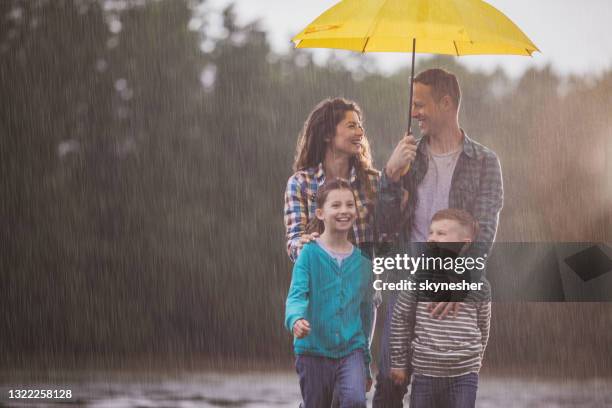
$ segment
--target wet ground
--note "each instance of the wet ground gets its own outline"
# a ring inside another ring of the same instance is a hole
[[[43,407],[78,406],[102,408],[143,407],[243,407],[247,408],[280,407],[297,407],[300,399],[297,378],[294,372],[283,372],[221,373],[198,373],[176,374],[172,376],[98,373],[88,373],[74,377],[70,380],[56,380],[37,382],[15,382],[5,375],[2,380],[0,406],[28,406]],[[583,407],[612,407],[612,379],[576,381],[548,381],[544,380],[482,376],[479,387],[477,406],[484,408],[526,407],[530,408]],[[72,398],[64,400],[9,400],[9,389],[34,389],[71,390]],[[372,392],[367,397],[371,400]]]

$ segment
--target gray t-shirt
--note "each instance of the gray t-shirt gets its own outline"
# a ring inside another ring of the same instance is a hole
[[[316,243],[338,263],[338,266],[341,266],[343,260],[347,258],[353,253],[354,247],[355,246],[352,246],[350,251],[348,252],[337,252],[330,249],[323,244],[320,239],[315,239]]]
[[[431,153],[428,145],[426,149],[428,156],[428,169],[422,181],[417,188],[417,196],[418,200],[415,210],[414,224],[412,225],[411,242],[426,242],[428,237],[431,219],[436,212],[443,209],[447,209],[449,204],[449,195],[453,174],[462,149],[440,155]]]

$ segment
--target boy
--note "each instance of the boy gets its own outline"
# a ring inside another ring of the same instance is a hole
[[[400,295],[394,309],[391,325],[390,345],[391,351],[391,377],[396,384],[406,384],[410,368],[413,374],[410,408],[432,408],[444,407],[455,408],[474,407],[478,382],[478,374],[489,335],[490,319],[490,289],[488,283],[483,279],[482,291],[468,293],[463,305],[453,319],[436,319],[431,315],[432,306],[431,297],[423,291],[404,291]],[[433,216],[429,231],[428,244],[431,248],[450,248],[457,245],[461,247],[460,253],[464,252],[478,234],[478,223],[467,211],[456,209],[446,209],[438,212]],[[423,276],[431,278],[439,278],[443,272],[436,271],[431,274],[423,273],[412,278],[422,281]],[[449,271],[456,278],[462,279],[462,275]]]

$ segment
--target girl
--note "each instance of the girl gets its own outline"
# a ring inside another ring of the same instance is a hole
[[[296,370],[300,379],[300,387],[305,408],[329,407],[335,389],[340,407],[366,407],[365,393],[370,389],[372,382],[369,368],[370,356],[368,339],[372,322],[372,309],[371,262],[347,239],[357,217],[357,203],[350,183],[340,178],[328,181],[319,188],[316,198],[315,217],[308,227],[307,233],[319,232],[320,236],[312,242],[304,245],[294,266],[291,285],[286,303],[285,324],[287,329],[293,333],[296,358]]]
[[[325,180],[339,177],[350,181],[350,189],[354,192],[356,200],[356,219],[348,238],[370,256],[374,239],[373,206],[380,175],[372,166],[369,144],[362,126],[362,115],[359,106],[354,102],[340,98],[334,98],[321,101],[310,114],[298,139],[294,169],[295,173],[290,177],[286,188],[284,214],[286,230],[287,248],[290,258],[294,262],[302,246],[316,237],[318,233],[306,234],[306,225],[313,220],[316,206],[315,199],[318,190]]]

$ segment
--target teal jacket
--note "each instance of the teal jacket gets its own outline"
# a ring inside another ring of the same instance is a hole
[[[341,266],[322,248],[315,241],[304,245],[294,266],[291,284],[286,303],[285,326],[291,333],[296,320],[303,318],[309,322],[311,330],[308,336],[301,339],[294,338],[294,350],[296,355],[312,355],[333,358],[341,358],[358,349],[363,349],[367,372],[370,377],[369,364],[371,359],[369,348],[369,335],[371,331],[373,310],[372,305],[373,286],[371,262],[355,247],[351,255],[343,260]]]

